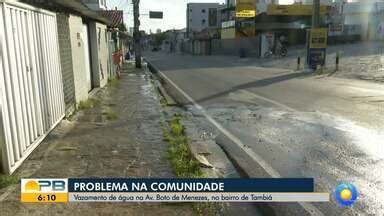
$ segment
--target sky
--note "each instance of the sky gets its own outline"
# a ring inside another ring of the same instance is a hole
[[[149,32],[150,28],[154,33],[158,28],[164,31],[170,29],[180,29],[185,28],[186,24],[186,7],[187,3],[192,2],[211,2],[224,3],[226,0],[140,0],[140,13],[142,14],[140,17],[141,22],[140,29]],[[133,26],[133,20],[132,7],[131,0],[107,0],[107,5],[109,9],[117,6],[119,10],[124,10],[124,18],[128,28]],[[149,11],[163,11],[163,19],[149,19],[148,15]]]
[[[224,3],[226,0],[140,0],[140,13],[143,14],[140,18],[141,22],[140,29],[149,32],[150,29],[152,32],[156,32],[157,29],[161,29],[163,31],[170,29],[180,29],[185,28],[186,24],[186,7],[187,3],[194,2],[192,3],[201,2],[220,3]],[[108,10],[116,7],[121,10],[124,10],[124,16],[125,22],[128,28],[133,26],[133,20],[132,7],[131,0],[107,0]],[[164,16],[163,19],[149,19],[148,15],[149,11],[163,11]],[[279,0],[285,3],[289,3],[294,0]]]

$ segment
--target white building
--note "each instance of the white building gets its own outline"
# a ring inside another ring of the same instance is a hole
[[[183,42],[187,39],[186,36],[186,29],[184,28],[185,29],[175,30],[170,30],[164,33],[168,36],[167,37],[165,41],[164,40],[162,46],[162,50],[168,52],[173,52],[180,53],[182,50],[182,46]]]
[[[187,14],[186,18],[187,24],[186,23],[187,29],[187,33],[189,37],[195,32],[199,32],[205,29],[218,29],[221,25],[221,15],[220,10],[225,6],[218,3],[188,3],[187,6]]]
[[[344,24],[347,26],[360,26],[361,36],[363,40],[372,39],[377,39],[378,35],[379,27],[383,24],[384,12],[384,1],[377,0],[375,1],[362,1],[350,2],[345,4],[343,10],[343,14],[345,18]]]

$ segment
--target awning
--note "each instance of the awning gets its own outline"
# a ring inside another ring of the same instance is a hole
[[[258,30],[266,30],[289,29],[305,29],[310,27],[310,25],[303,24],[301,23],[294,22],[292,23],[256,23],[255,25],[255,29]]]
[[[111,24],[108,26],[112,28],[118,28],[122,23],[123,25],[123,11],[121,10],[104,10],[106,11],[102,11],[98,12],[100,13],[104,16],[109,18],[111,20]]]

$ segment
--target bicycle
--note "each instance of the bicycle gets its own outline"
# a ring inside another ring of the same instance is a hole
[[[264,57],[267,58],[271,57],[273,55],[282,57],[286,57],[288,52],[287,48],[283,45],[281,45],[280,48],[276,47],[276,46],[265,53],[264,52]]]

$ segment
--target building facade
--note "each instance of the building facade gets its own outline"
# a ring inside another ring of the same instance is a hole
[[[70,29],[68,15],[64,13],[57,13],[57,25],[61,27],[58,30],[58,38],[60,50],[60,54],[61,68],[63,84],[64,95],[64,99],[66,106],[66,114],[69,115],[75,111],[76,107],[76,100],[74,78],[72,52]]]
[[[225,6],[217,3],[188,3],[187,6],[186,19],[187,23],[186,24],[187,28],[186,29],[188,37],[191,37],[195,33],[201,32],[203,30],[216,29],[220,28],[221,24],[221,14],[220,10]]]
[[[346,28],[356,29],[360,35],[362,40],[373,40],[381,38],[381,26],[383,23],[384,5],[384,1],[361,1],[359,2],[352,2],[344,4],[343,11],[345,29]],[[357,28],[350,28],[355,27]]]

